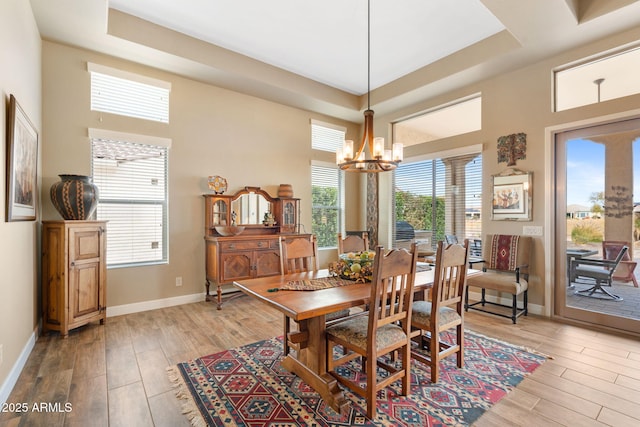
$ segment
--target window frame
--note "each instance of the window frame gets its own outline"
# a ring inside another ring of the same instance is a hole
[[[129,262],[109,263],[109,254],[116,249],[109,248],[109,233],[107,237],[107,268],[123,268],[139,266],[166,264],[169,262],[169,185],[168,179],[169,163],[169,152],[171,145],[171,140],[166,138],[118,132],[100,129],[89,129],[89,141],[91,145],[91,172],[95,181],[96,171],[96,165],[94,152],[95,141],[120,142],[146,146],[156,147],[164,152],[163,173],[164,184],[163,199],[159,200],[155,199],[123,198],[107,199],[99,192],[98,208],[96,212],[97,219],[109,221],[111,217],[99,217],[100,204],[141,205],[155,206],[162,205],[162,248],[161,257],[152,260],[140,261],[129,260]],[[108,221],[106,230],[110,230]],[[111,229],[112,234],[114,226],[112,222]]]

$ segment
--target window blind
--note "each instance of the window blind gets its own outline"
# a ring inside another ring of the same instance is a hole
[[[99,202],[97,210],[97,219],[108,221],[107,256],[108,267],[152,263],[167,262],[167,256],[167,147],[163,146],[143,144],[133,142],[92,138],[92,171],[94,182],[99,187]]]
[[[431,233],[431,242],[434,248],[437,241],[444,240],[445,234],[454,234],[461,240],[465,238],[481,238],[481,221],[482,157],[478,152],[464,155],[401,163],[394,173],[394,189],[396,228],[402,228],[404,232],[398,233],[394,232],[394,242],[405,237],[406,222],[416,231],[426,231]]]
[[[338,148],[342,147],[346,132],[345,128],[329,124],[316,121],[312,121],[311,125],[312,135],[312,148],[318,150],[327,151],[335,153]]]
[[[107,67],[100,67],[93,64],[89,67],[91,74],[91,110],[104,112],[167,123],[169,122],[169,102],[170,84],[162,82],[140,76],[137,78],[131,73],[118,72]],[[118,74],[125,75],[132,78],[126,78]]]

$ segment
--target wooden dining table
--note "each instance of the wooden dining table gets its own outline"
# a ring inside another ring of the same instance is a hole
[[[309,280],[330,277],[331,273],[326,269],[313,272],[289,274],[234,281],[234,285],[246,294],[259,300],[280,311],[299,324],[299,331],[292,339],[299,344],[299,348],[295,355],[291,353],[285,356],[281,363],[284,368],[297,375],[318,392],[328,405],[340,413],[348,404],[336,380],[326,371],[327,351],[325,332],[325,316],[330,313],[363,305],[369,303],[371,292],[370,283],[357,283],[325,289],[309,291],[297,290],[281,290],[289,281]],[[432,286],[434,278],[434,270],[416,272],[414,287],[416,300],[424,298],[424,292]]]

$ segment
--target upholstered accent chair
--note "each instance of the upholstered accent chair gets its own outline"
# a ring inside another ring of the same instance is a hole
[[[628,250],[627,252],[623,257],[614,272],[612,277],[614,281],[631,282],[633,283],[634,287],[638,287],[638,283],[634,273],[637,266],[637,262],[632,260],[632,259]],[[602,249],[603,259],[610,260],[615,260],[624,246],[631,247],[629,242],[606,240],[602,242]]]
[[[469,264],[473,269],[476,263],[483,263],[482,272],[477,274],[469,275],[467,279],[467,290],[465,294],[465,310],[472,309],[511,319],[515,325],[517,318],[528,313],[528,278],[531,244],[532,239],[528,236],[512,235],[495,235],[489,234],[483,241],[483,256],[481,260],[470,260]],[[497,301],[490,301],[486,299],[486,290],[497,291],[497,299],[503,293],[509,294],[511,298],[511,305],[503,304]],[[481,289],[481,300],[470,304],[469,299],[469,289],[472,287]],[[505,314],[497,310],[489,310],[485,305],[490,305],[511,308],[511,314]],[[518,295],[522,295],[522,307],[518,307]]]
[[[338,253],[340,254],[352,252],[357,252],[368,251],[369,249],[368,233],[363,231],[361,235],[349,234],[343,237],[342,233],[338,233]]]
[[[427,342],[430,351],[428,356],[418,351],[412,351],[412,357],[431,366],[431,381],[435,383],[439,378],[439,361],[451,355],[457,354],[457,368],[462,368],[464,364],[464,319],[463,300],[467,277],[467,266],[469,254],[469,241],[465,240],[463,245],[455,244],[448,244],[439,240],[436,253],[434,284],[431,291],[431,301],[414,301],[412,311],[411,325],[416,331],[411,334],[417,337],[418,345],[424,349]],[[456,329],[456,341],[452,344],[440,340],[440,333],[451,329]]]
[[[327,327],[326,331],[327,347],[327,371],[341,384],[365,399],[367,403],[367,416],[373,420],[376,415],[376,393],[398,380],[402,381],[401,395],[407,395],[410,391],[410,366],[411,316],[417,256],[416,244],[412,243],[410,253],[405,249],[394,249],[385,254],[381,246],[377,246],[374,264],[374,271],[371,286],[370,308],[367,315],[356,316]],[[336,367],[358,358],[363,361],[366,378],[366,383],[364,387],[352,380],[349,375]],[[380,357],[399,352],[399,365],[385,361]],[[342,346],[345,351],[336,358],[333,350],[336,345]],[[377,367],[384,369],[388,373],[380,377],[377,374]]]

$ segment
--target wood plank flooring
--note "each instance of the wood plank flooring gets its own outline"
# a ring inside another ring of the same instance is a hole
[[[26,403],[30,410],[24,413],[0,412],[0,427],[33,426],[172,426],[190,426],[187,418],[181,414],[181,403],[175,396],[165,370],[168,365],[282,334],[282,315],[247,296],[232,300],[218,312],[214,304],[204,302],[109,318],[104,326],[93,324],[72,331],[68,339],[61,339],[56,333],[40,337],[7,403]],[[533,316],[521,317],[516,326],[506,319],[471,311],[466,318],[466,328],[512,343],[536,349],[553,357],[531,375],[476,422],[476,426],[640,426],[640,340],[568,325]],[[33,411],[34,405],[50,404],[41,411]]]

